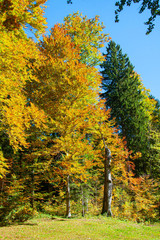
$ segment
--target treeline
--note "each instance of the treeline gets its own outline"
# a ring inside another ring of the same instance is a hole
[[[1,55],[0,62],[1,80],[0,84],[1,88],[0,101],[1,108],[0,135],[0,220],[2,225],[18,221],[24,221],[39,211],[70,217],[74,214],[103,214],[140,221],[151,220],[157,220],[159,216],[159,193],[158,188],[160,148],[160,104],[144,87],[139,75],[134,72],[134,68],[130,62],[128,57],[122,53],[120,46],[115,44],[108,35],[103,33],[104,26],[99,21],[98,16],[90,20],[78,13],[65,17],[63,24],[56,24],[50,31],[49,35],[43,35],[42,40],[38,39],[45,31],[45,20],[43,16],[43,5],[46,1],[16,1],[9,0],[0,2],[1,15],[0,20],[0,47]],[[25,34],[27,28],[35,34],[36,42]],[[107,53],[101,55],[100,48],[108,42]],[[97,66],[101,66],[101,74],[98,70]]]

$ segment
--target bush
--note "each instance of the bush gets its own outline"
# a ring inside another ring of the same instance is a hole
[[[25,205],[18,206],[14,208],[8,207],[10,208],[6,207],[1,207],[2,213],[0,215],[1,225],[5,225],[12,224],[18,222],[18,223],[27,221],[28,219],[32,218],[33,214],[33,211],[29,204],[25,204]]]

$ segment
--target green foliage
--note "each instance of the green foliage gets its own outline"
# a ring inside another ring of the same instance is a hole
[[[147,34],[151,33],[154,28],[155,25],[154,22],[159,15],[160,17],[160,7],[159,0],[118,0],[117,2],[116,0],[115,6],[118,8],[115,11],[115,22],[119,22],[119,15],[122,10],[123,12],[124,7],[127,6],[131,6],[131,4],[135,3],[139,3],[140,5],[139,12],[140,14],[147,10],[150,11],[150,16],[146,22],[144,24],[148,26],[146,34]],[[69,4],[71,4],[74,2],[71,0],[67,0],[68,5]]]
[[[159,130],[160,132],[160,100],[156,99],[151,95],[150,98],[151,99],[155,100],[156,103],[155,108],[153,112],[153,119],[152,123],[153,127]]]
[[[1,215],[0,214],[1,220],[0,225],[6,225],[16,223],[21,223],[27,221],[27,220],[32,218],[33,216],[33,211],[29,204],[24,204],[21,206],[15,207],[11,209],[10,207],[10,209],[2,208],[0,210],[3,211],[3,217],[1,217]]]
[[[0,136],[0,217],[1,225],[23,222],[33,216],[34,212],[41,211],[46,214],[66,216],[66,177],[70,177],[72,215],[97,214],[101,212],[102,198],[104,148],[103,139],[110,148],[113,155],[112,170],[113,182],[117,184],[114,195],[113,207],[116,215],[121,214],[124,218],[131,219],[135,208],[137,209],[135,220],[144,219],[150,210],[149,219],[157,219],[156,211],[158,195],[151,187],[151,182],[147,181],[148,185],[141,181],[143,189],[138,188],[139,182],[133,177],[132,172],[128,173],[126,160],[130,155],[123,141],[118,137],[118,132],[110,118],[109,114],[110,110],[105,111],[103,101],[99,101],[99,96],[101,77],[96,67],[105,59],[99,50],[108,39],[107,35],[102,33],[104,26],[99,21],[99,16],[89,19],[78,13],[65,17],[63,24],[57,24],[51,30],[50,36],[44,36],[38,46],[25,34],[24,27],[29,27],[37,36],[44,32],[45,19],[43,17],[43,5],[46,0],[0,0],[0,31],[1,35],[0,46],[1,55],[0,62],[1,82],[0,105],[1,109]],[[109,91],[108,107],[112,107],[111,114],[113,118],[116,113],[116,119],[120,126],[121,135],[126,137],[129,150],[136,152],[140,150],[146,151],[146,140],[145,129],[148,119],[152,119],[150,111],[144,116],[143,106],[147,108],[152,105],[146,96],[141,100],[141,93],[142,87],[137,75],[133,73],[133,67],[130,63],[128,58],[122,54],[120,47],[111,42],[110,46],[114,49],[114,57],[110,51],[110,60],[116,62],[114,66],[107,65],[107,60],[103,65],[109,72],[114,74],[114,78],[104,71],[103,87]],[[154,151],[159,152],[159,146],[158,135],[155,129],[159,129],[159,108],[156,108],[153,119],[154,127],[150,136]],[[105,83],[106,73],[111,81],[110,85]],[[132,181],[132,188],[128,185],[129,173]],[[150,195],[146,193],[145,188],[149,189]],[[145,125],[138,125],[143,121]],[[148,208],[142,202],[147,203]],[[157,160],[160,155],[156,155]]]
[[[103,23],[99,22],[99,16],[95,16],[94,18],[88,19],[87,16],[84,16],[78,12],[71,14],[64,18],[64,24],[60,25],[65,28],[64,29],[68,31],[68,33],[75,45],[79,47],[80,50],[81,62],[86,64],[90,66],[96,66],[100,64],[103,60],[103,57],[99,49],[103,47],[104,47],[104,43],[108,41],[109,37],[108,38],[108,34],[105,34],[102,32],[105,27],[104,27]]]
[[[149,155],[150,159],[150,172],[151,176],[158,179],[160,176],[160,133],[159,129],[155,129],[152,127],[150,131],[150,157]]]
[[[146,34],[147,34],[151,33],[154,28],[155,25],[154,22],[156,18],[156,17],[160,15],[160,7],[159,0],[118,0],[115,5],[117,6],[117,8],[115,12],[116,17],[115,21],[118,22],[119,20],[119,13],[123,10],[124,6],[131,6],[132,3],[140,3],[140,8],[139,13],[143,13],[145,10],[149,10],[150,11],[150,15],[149,19],[145,23],[148,27]]]
[[[5,186],[5,187],[1,193],[1,198],[0,217],[0,224],[3,225],[11,224],[15,222],[23,222],[27,220],[33,216],[33,209],[32,209],[30,204],[29,197],[23,194],[24,188],[23,182],[17,180],[15,176],[16,175],[12,176],[12,180],[10,186]]]
[[[103,80],[102,81],[102,87],[104,91],[101,95],[106,102],[106,109],[111,108],[111,117],[115,118],[116,122],[119,126],[120,135],[126,138],[127,144],[128,149],[134,152],[142,152],[142,158],[137,160],[135,163],[136,165],[136,172],[139,174],[144,171],[147,171],[148,164],[146,159],[143,157],[148,150],[148,132],[149,116],[146,114],[147,110],[143,105],[144,100],[144,96],[141,89],[141,82],[138,75],[134,73],[134,68],[126,54],[122,54],[122,49],[115,42],[111,41],[106,49],[107,51],[104,62],[101,66],[103,70],[102,71]]]
[[[53,203],[48,202],[43,204],[43,207],[42,212],[46,214],[49,214],[51,216],[60,216],[65,217],[66,215],[66,205],[64,201],[62,203],[61,199],[59,202],[55,203],[51,204]]]
[[[155,107],[153,110],[150,125],[149,139],[150,145],[149,157],[150,161],[150,174],[153,178],[158,179],[160,178],[160,104],[159,100],[154,98],[153,96],[149,96],[150,101],[154,101]]]

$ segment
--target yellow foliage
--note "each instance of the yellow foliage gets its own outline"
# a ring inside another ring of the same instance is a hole
[[[2,151],[0,151],[0,178],[2,178],[6,175],[8,167],[7,161],[4,157]]]
[[[37,78],[33,74],[32,68],[38,67],[35,60],[41,58],[39,51],[36,46],[36,45],[31,39],[27,39],[26,35],[23,33],[18,38],[14,31],[8,32],[0,30],[0,49],[1,53],[0,62],[0,72],[1,76],[0,85],[1,91],[0,95],[1,117],[2,118],[1,129],[5,129],[9,137],[11,143],[16,150],[22,146],[27,147],[26,136],[26,130],[29,129],[31,122],[40,127],[44,121],[45,116],[43,111],[38,109],[34,104],[28,104],[27,96],[25,91],[26,83],[32,81],[37,81]]]
[[[44,4],[47,0],[0,0],[0,10],[1,14],[0,21],[0,29],[3,31],[16,31],[17,33],[25,27],[25,29],[29,25],[32,31],[36,29],[36,34],[40,34],[44,32],[46,23],[44,16],[43,18],[44,10]]]

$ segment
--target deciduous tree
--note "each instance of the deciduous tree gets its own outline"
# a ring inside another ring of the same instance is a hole
[[[132,6],[130,5],[134,3],[138,3],[140,4],[140,8],[139,12],[140,14],[147,10],[151,11],[150,12],[150,16],[145,24],[146,26],[147,24],[148,28],[146,34],[147,34],[151,33],[154,28],[155,25],[154,22],[158,15],[159,17],[160,13],[160,7],[159,0],[119,0],[115,2],[115,6],[118,8],[115,11],[115,22],[119,22],[119,13],[123,10],[125,6]],[[69,4],[72,4],[73,1],[71,0],[67,0],[68,5]]]
[[[36,80],[32,72],[33,68],[38,65],[35,60],[40,58],[39,50],[33,40],[28,38],[24,31],[24,28],[29,26],[39,34],[44,33],[45,18],[44,20],[42,6],[45,1],[33,1],[29,0],[21,1],[22,0],[15,1],[9,0],[5,1],[1,0],[0,5],[1,14],[0,19],[0,48],[1,54],[0,63],[1,81],[0,85],[1,89],[0,99],[1,113],[1,117],[0,130],[5,132],[9,136],[10,142],[13,146],[15,150],[23,146],[27,146],[26,139],[26,130],[29,128],[31,121],[35,124],[40,123],[44,116],[42,112],[35,106],[32,103],[28,104],[28,99],[26,99],[25,88],[26,82],[29,81]],[[42,116],[39,119],[38,115]]]
[[[91,158],[85,158],[86,154],[92,157],[95,153],[85,137],[87,123],[90,116],[89,106],[96,104],[98,100],[100,81],[101,83],[101,77],[95,66],[97,62],[101,62],[103,58],[99,51],[97,50],[106,39],[105,35],[101,34],[102,28],[98,22],[98,18],[88,20],[77,13],[70,16],[65,20],[64,24],[57,24],[51,30],[51,36],[44,36],[39,48],[43,56],[39,66],[35,71],[35,75],[39,80],[38,84],[36,81],[28,84],[28,88],[31,88],[30,95],[29,97],[36,106],[44,111],[48,118],[48,130],[45,131],[46,141],[50,141],[50,133],[58,133],[58,137],[53,140],[53,144],[48,150],[48,154],[56,155],[58,153],[62,153],[62,157],[59,161],[59,168],[56,170],[63,176],[65,183],[68,183],[67,179],[72,176],[72,179],[78,179],[82,180],[85,179],[86,173],[85,169],[91,165]],[[66,215],[70,214],[68,211]],[[81,38],[83,34],[85,36]]]
[[[156,18],[156,17],[160,15],[160,7],[159,0],[118,0],[115,5],[117,6],[117,8],[115,12],[116,18],[116,20],[114,21],[118,22],[119,20],[119,14],[122,10],[123,11],[124,6],[131,6],[131,4],[136,3],[140,3],[140,8],[139,12],[140,14],[147,10],[151,11],[150,12],[150,17],[149,17],[147,22],[144,23],[148,26],[148,28],[146,34],[147,34],[151,33],[154,28],[155,25],[154,22]]]

